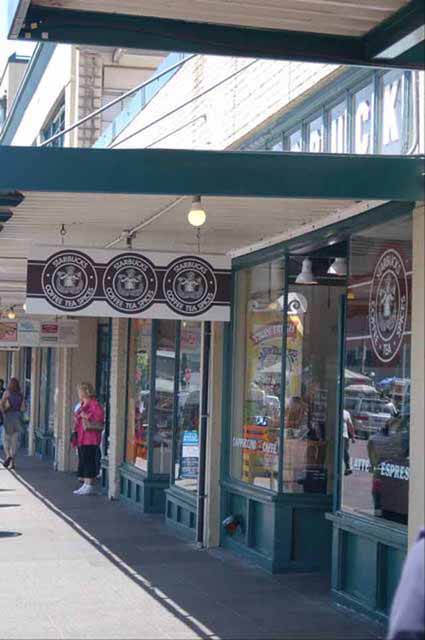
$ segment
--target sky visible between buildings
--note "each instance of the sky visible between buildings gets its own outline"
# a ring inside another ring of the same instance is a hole
[[[35,44],[24,42],[7,40],[7,21],[6,17],[7,11],[7,4],[6,0],[0,0],[0,78],[3,73],[7,61],[10,55],[14,53],[21,55],[31,55],[34,49]]]

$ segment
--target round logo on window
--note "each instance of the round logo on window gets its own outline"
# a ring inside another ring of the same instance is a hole
[[[177,313],[189,316],[195,316],[205,312],[214,302],[217,291],[217,283],[215,275],[211,267],[207,262],[200,258],[188,256],[176,259],[169,267],[164,277],[163,286],[164,295],[167,303],[170,308]]]
[[[408,290],[406,270],[401,256],[395,249],[389,249],[382,254],[376,266],[370,290],[369,307],[369,327],[373,349],[380,361],[389,362],[397,355],[402,343],[407,321],[408,303]]]
[[[98,280],[94,264],[85,254],[74,250],[63,250],[52,256],[44,267],[41,280],[43,293],[50,304],[61,311],[76,311],[86,308],[92,301],[96,292]]]
[[[138,254],[128,253],[121,254],[109,262],[103,277],[103,287],[107,302],[116,310],[125,313],[132,314],[144,311],[153,303],[158,289],[158,283],[153,264],[146,258]]]

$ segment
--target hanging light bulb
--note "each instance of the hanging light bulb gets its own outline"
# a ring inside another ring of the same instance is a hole
[[[327,272],[330,275],[342,276],[346,276],[347,274],[347,266],[346,259],[343,257],[340,258],[336,257],[330,266]]]
[[[295,280],[296,284],[318,284],[314,277],[312,270],[312,262],[309,258],[305,258],[302,263],[302,269],[301,271]]]
[[[28,311],[27,310],[27,306],[26,301],[22,306],[24,312]]]
[[[191,208],[188,214],[188,220],[191,225],[195,227],[200,227],[205,223],[206,219],[206,214],[204,210],[201,205],[201,196],[194,196],[192,203]]]
[[[13,320],[16,318],[16,314],[12,306],[8,311],[7,314],[8,319]]]

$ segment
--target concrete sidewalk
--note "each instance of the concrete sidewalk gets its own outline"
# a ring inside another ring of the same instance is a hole
[[[139,639],[231,638],[238,639],[365,639],[382,637],[382,629],[359,615],[332,605],[327,580],[316,575],[292,575],[271,576],[238,560],[222,550],[206,552],[178,539],[164,526],[162,516],[145,516],[100,496],[76,497],[71,494],[76,484],[74,476],[54,472],[38,459],[20,456],[17,475],[0,467],[0,638]],[[21,534],[16,536],[1,537],[1,531]]]

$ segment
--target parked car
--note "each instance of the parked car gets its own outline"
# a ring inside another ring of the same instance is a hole
[[[395,416],[396,410],[392,402],[388,400],[374,397],[361,398],[355,397],[345,397],[345,409],[350,412],[356,437],[369,439],[369,436],[382,430],[390,419]]]

